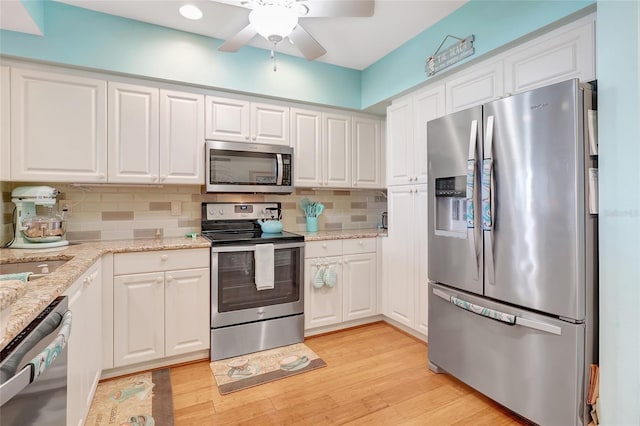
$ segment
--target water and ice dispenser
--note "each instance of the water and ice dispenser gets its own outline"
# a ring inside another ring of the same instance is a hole
[[[449,233],[460,233],[460,237],[465,237],[467,228],[466,219],[467,204],[466,197],[466,176],[454,176],[454,177],[435,178],[435,232],[442,235],[457,236]]]

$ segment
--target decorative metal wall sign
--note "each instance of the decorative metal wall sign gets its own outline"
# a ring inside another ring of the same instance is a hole
[[[441,70],[452,65],[473,54],[474,54],[475,50],[473,46],[474,34],[462,39],[451,35],[447,35],[433,55],[427,58],[425,67],[425,71],[430,76],[435,74]],[[440,53],[439,52],[443,45],[449,37],[457,39],[458,41]]]

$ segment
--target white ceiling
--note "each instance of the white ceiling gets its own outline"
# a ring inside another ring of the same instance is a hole
[[[366,18],[302,18],[299,23],[327,50],[326,54],[316,60],[345,67],[361,70],[367,67],[461,6],[469,0],[376,0],[374,16]],[[248,9],[208,0],[55,0],[68,4],[110,14],[224,40],[232,36],[248,24]],[[186,3],[196,4],[203,12],[205,17],[198,21],[193,21],[183,18],[178,12],[178,8]],[[278,51],[297,56],[302,56],[294,45],[284,42],[279,44]],[[253,46],[268,49],[269,45],[261,36],[257,36],[249,43]],[[12,20],[5,15],[2,21],[7,22]],[[1,0],[4,3],[13,0]],[[234,53],[223,53],[229,55]]]

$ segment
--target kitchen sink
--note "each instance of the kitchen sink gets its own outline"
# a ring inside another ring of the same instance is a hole
[[[61,266],[65,264],[68,260],[49,260],[47,261],[35,261],[12,263],[0,264],[0,275],[6,274],[23,273],[30,272],[33,274],[29,276],[29,280],[40,278],[48,274],[53,272]]]

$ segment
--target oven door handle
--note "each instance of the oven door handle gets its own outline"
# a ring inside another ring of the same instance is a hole
[[[251,245],[229,246],[212,246],[212,253],[242,252],[251,251],[255,251],[257,245],[253,244]],[[298,242],[294,243],[274,243],[274,249],[276,250],[294,248],[304,247],[305,243],[303,242]]]

